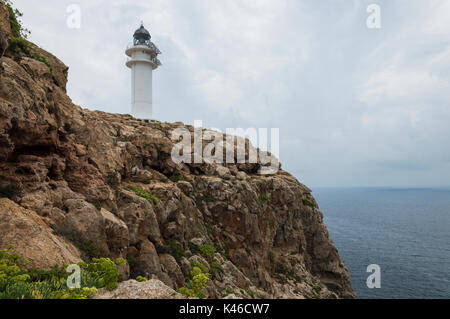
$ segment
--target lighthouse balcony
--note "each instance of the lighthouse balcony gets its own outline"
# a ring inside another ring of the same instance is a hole
[[[133,57],[132,58],[128,58],[126,64],[127,67],[131,68],[133,64],[138,63],[147,63],[151,65],[153,69],[155,69],[162,65],[159,59],[155,58],[134,57]]]
[[[140,44],[136,45],[132,43],[127,45],[126,55],[127,54],[130,58],[134,52],[139,51],[144,51],[151,54],[151,55],[155,57],[160,54],[161,54],[161,52],[151,41],[149,45],[144,44]]]

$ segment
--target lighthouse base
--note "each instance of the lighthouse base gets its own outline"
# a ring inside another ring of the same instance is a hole
[[[152,104],[147,102],[135,102],[132,106],[132,113],[133,117],[140,119],[147,120],[151,120],[153,119],[152,108]]]

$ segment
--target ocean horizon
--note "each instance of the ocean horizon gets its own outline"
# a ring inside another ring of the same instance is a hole
[[[450,187],[425,188],[363,187],[334,188],[330,187],[313,187],[313,193],[324,216],[325,223],[340,255],[350,272],[352,285],[358,298],[367,299],[390,298],[450,298]],[[369,274],[366,267],[372,264],[380,265],[381,271],[381,288],[369,289],[365,283]]]

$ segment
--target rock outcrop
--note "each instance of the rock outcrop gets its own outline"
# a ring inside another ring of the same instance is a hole
[[[122,274],[123,279],[145,276],[150,279],[158,279],[171,289],[179,289],[189,277],[192,265],[201,264],[213,274],[206,292],[209,298],[222,298],[228,295],[247,298],[351,298],[355,296],[350,284],[349,274],[323,224],[323,216],[309,189],[284,170],[272,175],[259,175],[260,163],[202,164],[175,164],[170,157],[175,143],[170,137],[174,129],[185,128],[193,133],[194,128],[180,123],[171,124],[136,119],[129,115],[111,114],[83,109],[73,104],[65,92],[68,68],[54,56],[31,44],[45,58],[45,63],[26,53],[7,50],[3,59],[3,70],[0,74],[0,197],[9,197],[14,203],[9,200],[0,200],[0,245],[16,244],[26,256],[33,257],[37,265],[46,267],[99,256],[122,257],[128,261],[127,271]],[[100,295],[104,297],[139,298],[143,296],[174,296],[172,290],[155,291],[160,284],[151,280],[136,291],[132,280],[121,284],[117,291]],[[0,2],[0,14],[4,16],[5,8]],[[0,31],[7,34],[2,22]]]
[[[41,269],[49,269],[55,265],[73,264],[82,261],[77,248],[72,244],[61,237],[55,235],[44,218],[40,217],[35,211],[28,210],[5,198],[0,198],[0,247],[5,248],[11,244],[15,244],[15,252],[32,259],[30,266]]]
[[[118,287],[114,291],[109,291],[104,289],[100,289],[99,293],[93,299],[183,299],[184,297],[160,281],[155,279],[144,282],[138,282],[134,280],[125,281],[120,283]]]

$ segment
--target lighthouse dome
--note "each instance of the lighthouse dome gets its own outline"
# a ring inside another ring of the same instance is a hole
[[[145,43],[145,42],[150,40],[151,38],[151,36],[148,30],[141,24],[141,27],[135,31],[134,35],[134,39],[141,43]]]

